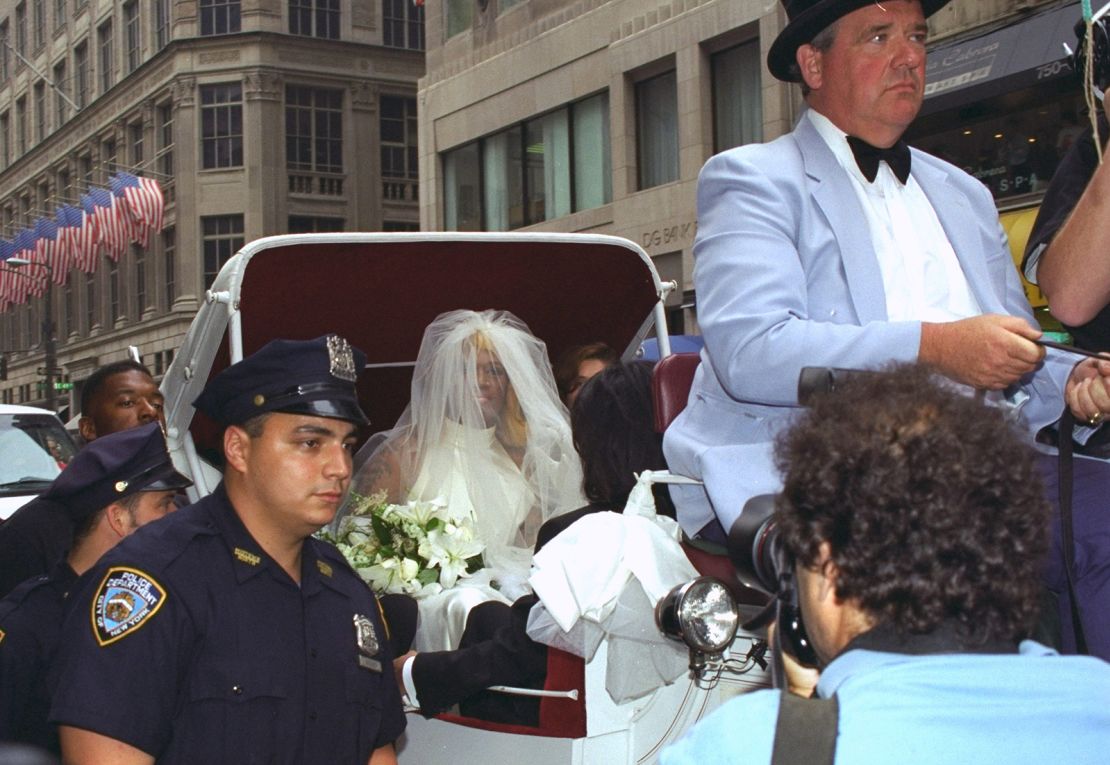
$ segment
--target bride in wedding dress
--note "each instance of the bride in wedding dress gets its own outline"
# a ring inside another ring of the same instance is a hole
[[[373,451],[352,482],[352,491],[366,496],[384,490],[389,502],[443,500],[452,518],[473,518],[477,537],[484,545],[484,569],[454,588],[421,601],[417,645],[422,651],[455,648],[470,607],[490,598],[508,603],[525,592],[535,535],[544,521],[585,504],[580,463],[572,441],[567,412],[559,399],[544,343],[532,335],[524,323],[508,312],[456,310],[440,315],[425,331],[415,366],[409,406],[386,437],[370,447]]]

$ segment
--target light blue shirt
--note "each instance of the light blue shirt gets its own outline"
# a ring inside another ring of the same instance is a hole
[[[822,697],[838,694],[840,712],[836,756],[837,765],[971,763],[978,765],[1044,765],[1048,763],[1103,765],[1110,761],[1110,664],[1091,657],[1063,656],[1033,641],[1023,641],[1018,655],[940,654],[917,656],[854,649],[834,660],[822,674],[817,693]],[[779,690],[765,690],[738,697],[712,713],[660,756],[662,765],[732,765],[770,762],[779,703]]]

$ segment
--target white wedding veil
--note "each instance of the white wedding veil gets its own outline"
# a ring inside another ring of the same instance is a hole
[[[352,481],[352,490],[365,495],[385,488],[391,502],[445,498],[452,514],[474,514],[479,539],[486,545],[486,566],[528,564],[539,526],[550,518],[586,504],[582,491],[582,467],[573,445],[567,411],[559,399],[544,343],[532,335],[525,324],[509,312],[456,310],[438,316],[425,331],[415,365],[410,403],[384,441],[375,438],[367,446],[372,452]],[[478,368],[481,359],[487,387],[491,366],[500,377],[505,402],[496,416],[483,412]]]

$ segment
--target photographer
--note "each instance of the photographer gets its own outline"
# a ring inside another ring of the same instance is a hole
[[[729,701],[662,756],[665,765],[726,763],[825,762],[852,763],[1089,763],[1104,762],[1110,746],[1110,665],[1091,657],[1064,657],[1027,638],[1037,615],[1040,570],[1047,550],[1049,512],[1029,450],[1001,412],[957,391],[923,367],[897,366],[820,397],[778,441],[775,456],[785,482],[776,510],[784,544],[793,557],[802,616],[822,668],[815,695],[836,705],[765,690]],[[806,740],[826,743],[825,760],[795,747]],[[809,717],[825,713],[823,726]]]

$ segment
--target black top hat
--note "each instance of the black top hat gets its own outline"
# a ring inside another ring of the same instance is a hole
[[[249,356],[223,370],[211,380],[194,403],[195,407],[223,425],[239,425],[256,416],[270,412],[301,414],[344,420],[363,427],[369,422],[359,406],[355,383],[366,362],[365,354],[337,335],[328,335],[311,340],[273,340]]]
[[[85,446],[58,476],[42,497],[64,506],[76,522],[126,497],[139,492],[183,489],[193,484],[189,479],[176,471],[170,457],[160,423],[155,422],[100,437]]]
[[[768,53],[767,64],[772,75],[777,79],[788,82],[800,82],[802,78],[796,67],[796,51],[799,46],[808,43],[818,34],[835,21],[851,12],[868,5],[874,4],[877,0],[781,0],[788,16],[788,23],[775,40]],[[921,6],[926,19],[951,0],[921,0]]]

